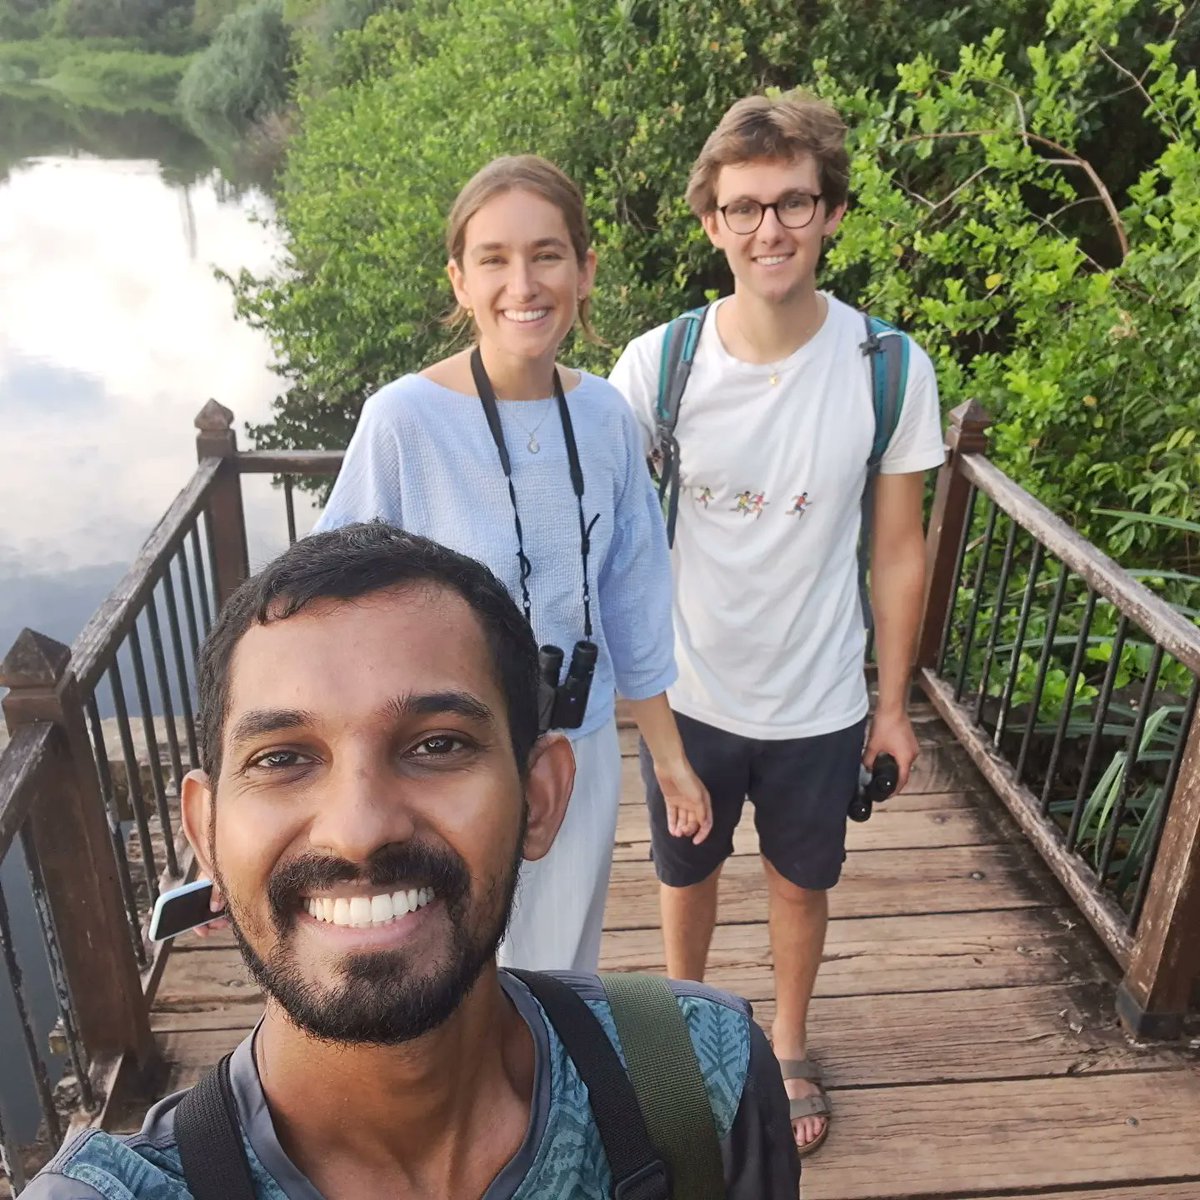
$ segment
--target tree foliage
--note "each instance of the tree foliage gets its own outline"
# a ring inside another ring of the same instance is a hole
[[[726,271],[682,202],[687,171],[704,137],[733,98],[768,87],[810,86],[839,105],[853,125],[853,208],[827,255],[823,279],[836,293],[910,329],[935,357],[947,407],[975,395],[996,417],[993,450],[1002,467],[1095,539],[1128,559],[1195,569],[1200,550],[1179,527],[1116,521],[1098,511],[1135,509],[1183,521],[1200,517],[1200,241],[1200,109],[1196,79],[1197,21],[1171,0],[1002,0],[950,9],[932,0],[865,6],[853,0],[716,0],[700,8],[686,0],[622,0],[602,6],[526,0],[417,0],[335,40],[331,51],[306,57],[300,68],[301,131],[293,146],[280,208],[288,256],[277,278],[239,282],[240,309],[272,335],[289,388],[271,425],[257,431],[261,444],[344,444],[365,396],[385,380],[429,362],[447,349],[442,221],[456,188],[495,154],[533,149],[557,160],[587,188],[601,262],[597,312],[612,347],[573,355],[602,370],[627,338],[729,284]]]

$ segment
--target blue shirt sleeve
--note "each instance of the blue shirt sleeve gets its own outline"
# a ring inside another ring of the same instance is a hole
[[[634,700],[646,699],[665,691],[676,679],[672,609],[672,576],[664,523],[655,490],[641,451],[641,437],[631,410],[621,405],[621,424],[626,462],[625,478],[617,500],[612,543],[598,579],[603,627],[613,665],[616,690],[623,697]]]
[[[364,405],[359,423],[348,447],[338,476],[326,507],[314,526],[314,532],[332,530],[351,523],[380,519],[397,526],[403,527],[403,512],[401,492],[401,452],[399,418],[393,384],[372,395]]]

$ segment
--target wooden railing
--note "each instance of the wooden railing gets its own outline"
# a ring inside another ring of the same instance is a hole
[[[1200,656],[1200,630],[985,460],[987,417],[970,403],[952,413],[948,460],[939,477],[928,539],[927,597],[917,666],[918,682],[1124,970],[1117,1008],[1130,1031],[1145,1037],[1177,1037],[1200,972]]]
[[[976,405],[952,413],[949,459],[939,477],[928,543],[929,577],[916,678],[1126,972],[1118,1003],[1129,1028],[1142,1035],[1175,1036],[1200,969],[1200,722],[1197,716],[1200,632],[1020,489],[984,458],[986,420]],[[337,475],[342,451],[238,452],[231,412],[211,401],[196,418],[199,467],[147,541],[133,566],[69,649],[26,629],[0,665],[0,684],[11,689],[2,704],[12,739],[0,755],[0,863],[21,857],[57,999],[57,1046],[77,1084],[56,1096],[21,980],[22,969],[0,890],[0,939],[47,1142],[57,1142],[68,1121],[98,1121],[118,1090],[153,1089],[157,1059],[147,1017],[168,949],[146,944],[146,921],[159,890],[189,876],[193,862],[178,826],[178,787],[184,771],[198,765],[194,669],[198,648],[221,605],[249,571],[240,476],[268,473],[281,481],[288,541],[296,540],[295,479]],[[23,1181],[22,1154],[0,1118],[0,1148],[17,1189]],[[1091,827],[1098,779],[1106,779],[1110,803],[1098,839]],[[1150,794],[1135,833],[1128,814]],[[137,713],[132,713],[125,683],[132,676]],[[1135,835],[1139,868],[1128,869]],[[1122,702],[1136,675],[1137,697]]]

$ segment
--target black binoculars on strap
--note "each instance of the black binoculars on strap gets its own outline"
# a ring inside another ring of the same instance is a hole
[[[865,822],[870,818],[874,804],[883,802],[895,792],[899,782],[899,769],[896,760],[890,754],[882,753],[876,756],[872,770],[868,773],[864,767],[860,775],[860,785],[858,793],[851,802],[849,809],[849,818],[857,822]]]
[[[575,645],[565,679],[560,684],[560,674],[564,656],[561,648],[553,645],[544,645],[539,648],[538,675],[539,734],[551,729],[578,729],[583,721],[594,673],[598,652],[596,643],[581,639]]]

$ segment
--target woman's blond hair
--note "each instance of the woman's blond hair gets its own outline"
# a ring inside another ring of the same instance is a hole
[[[698,216],[714,212],[717,205],[716,185],[722,167],[761,159],[792,160],[810,154],[817,164],[821,191],[828,210],[845,203],[849,192],[849,157],[845,143],[847,128],[834,107],[800,90],[776,97],[757,95],[740,99],[727,111],[706,142],[693,167],[685,194],[692,211]]]
[[[575,183],[558,167],[541,156],[527,155],[497,157],[476,173],[459,192],[447,219],[446,248],[449,256],[462,269],[467,225],[473,216],[494,197],[518,189],[532,192],[555,206],[562,213],[577,261],[582,267],[591,246],[591,232],[582,193]],[[590,322],[590,297],[585,297],[579,301],[578,317],[583,334],[589,341],[600,342]],[[470,321],[470,314],[460,303],[445,320],[456,329]]]

